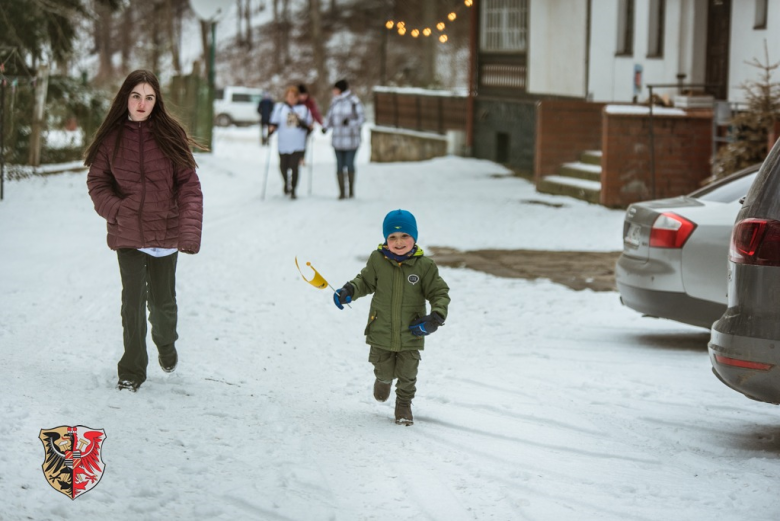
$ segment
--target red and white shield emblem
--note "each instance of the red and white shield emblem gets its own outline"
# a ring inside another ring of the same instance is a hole
[[[105,430],[80,426],[62,426],[49,429],[41,429],[39,437],[43,444],[45,453],[45,459],[42,467],[44,475],[48,483],[56,490],[73,499],[94,488],[100,480],[105,469],[105,465],[102,459],[102,442],[106,439]]]

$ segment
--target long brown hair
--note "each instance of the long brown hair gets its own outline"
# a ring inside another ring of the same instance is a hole
[[[128,75],[114,99],[107,115],[96,133],[92,143],[85,152],[85,165],[89,166],[94,162],[100,146],[112,130],[118,129],[116,140],[117,146],[124,130],[124,122],[128,120],[129,114],[127,105],[129,97],[134,87],[142,83],[150,85],[154,91],[156,100],[152,111],[149,116],[152,124],[150,126],[153,138],[166,157],[170,159],[175,165],[193,168],[197,167],[191,149],[193,147],[203,150],[209,150],[187,135],[182,125],[177,121],[175,117],[166,111],[158,79],[153,73],[147,70],[135,70]],[[114,147],[117,152],[118,146]]]

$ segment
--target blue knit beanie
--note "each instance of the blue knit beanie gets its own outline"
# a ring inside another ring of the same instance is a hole
[[[385,240],[393,233],[399,232],[408,234],[417,242],[418,233],[416,221],[415,217],[409,211],[399,209],[389,212],[386,216],[383,223],[383,232]]]

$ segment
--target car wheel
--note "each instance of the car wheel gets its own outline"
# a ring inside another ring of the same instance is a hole
[[[225,127],[229,126],[232,122],[231,117],[226,114],[219,114],[216,118],[215,122],[217,126],[224,127]]]

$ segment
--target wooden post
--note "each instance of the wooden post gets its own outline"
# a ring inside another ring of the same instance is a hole
[[[30,143],[28,160],[28,164],[32,166],[39,166],[40,162],[42,139],[42,135],[44,124],[44,117],[46,97],[48,88],[49,68],[44,64],[39,67],[36,79],[33,116],[30,139]]]

